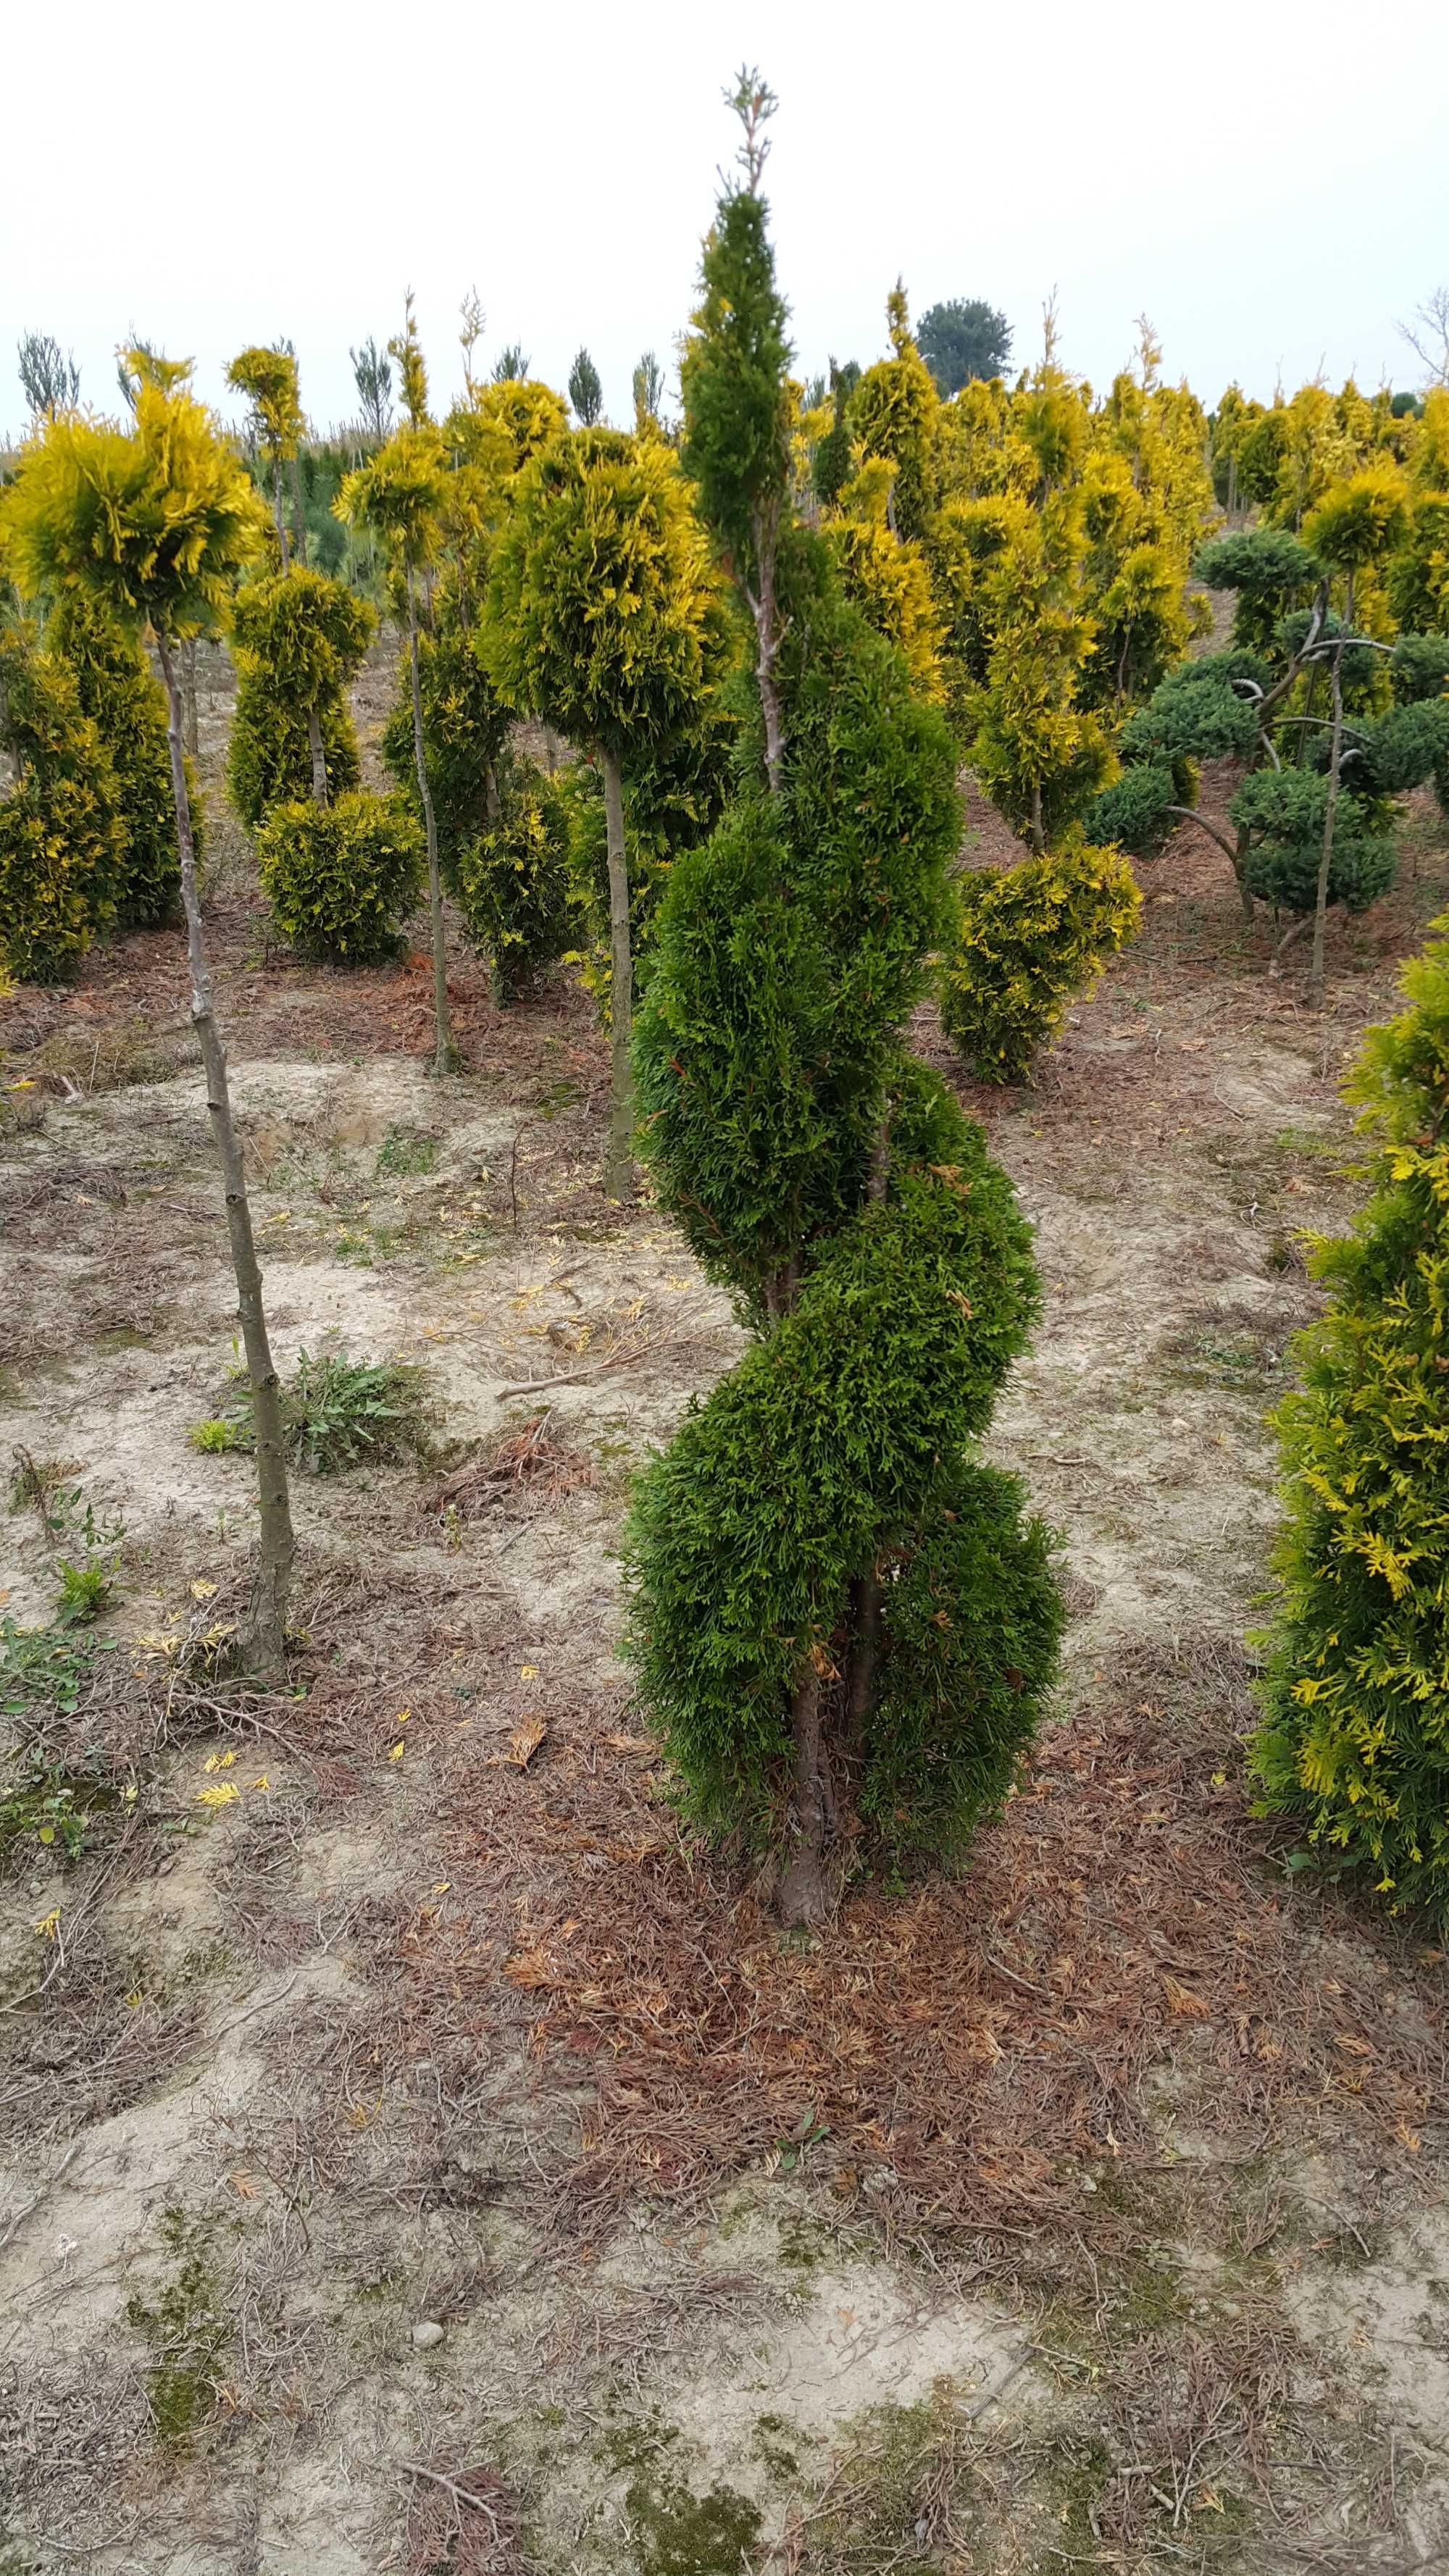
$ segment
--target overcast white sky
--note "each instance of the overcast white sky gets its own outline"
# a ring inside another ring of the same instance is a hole
[[[243,14],[204,0],[141,18],[104,0],[23,9],[11,0],[0,39],[4,185],[0,227],[0,429],[22,422],[13,347],[24,327],[54,332],[81,362],[83,398],[114,408],[113,347],[129,328],[196,362],[199,390],[223,403],[225,359],[243,343],[289,334],[300,353],[304,401],[319,426],[355,411],[348,344],[395,330],[411,282],[440,403],[458,383],[457,305],[475,282],[488,315],[482,362],[518,337],[539,373],[562,385],[581,339],[595,353],[611,415],[627,420],[631,365],[651,345],[669,365],[689,308],[718,166],[735,139],[719,93],[742,59],[758,60],[782,99],[769,175],[778,259],[803,370],[882,351],[884,295],[901,272],[917,314],[938,297],[981,294],[1007,311],[1019,361],[1038,354],[1042,296],[1057,286],[1065,361],[1100,384],[1127,358],[1144,308],[1163,339],[1167,366],[1212,402],[1232,376],[1260,397],[1313,375],[1418,381],[1394,324],[1449,276],[1449,5],[1403,0],[1381,11],[1325,0],[1186,8],[1181,0],[1011,0],[992,9],[914,1],[551,1],[529,9],[443,0],[288,0]]]

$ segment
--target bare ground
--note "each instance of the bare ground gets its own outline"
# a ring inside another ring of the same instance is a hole
[[[728,1310],[657,1215],[600,1199],[604,1049],[566,978],[505,1017],[461,944],[451,966],[466,1075],[426,1078],[426,974],[319,975],[271,949],[244,848],[214,799],[213,932],[278,1348],[420,1360],[431,1374],[433,1458],[298,1483],[300,1641],[291,1693],[260,1699],[220,1680],[208,1638],[237,1613],[252,1523],[248,1461],[197,1453],[186,1432],[226,1400],[234,1307],[177,941],[143,938],[97,956],[68,993],[19,995],[6,1013],[0,1432],[125,1532],[100,1654],[58,1676],[40,1751],[86,1810],[80,1852],[16,1832],[0,1917],[0,2109],[13,2156],[0,2218],[0,2569],[214,2576],[506,2570],[884,2576],[887,2569],[1424,2570],[1449,2563],[1449,2235],[1443,1955],[1313,1872],[1247,1808],[1240,1739],[1275,1505],[1268,1409],[1314,1299],[1300,1240],[1353,1205],[1340,1073],[1449,888],[1449,850],[1416,809],[1396,895],[1331,938],[1329,1009],[1266,977],[1267,926],[1245,932],[1221,857],[1189,828],[1145,875],[1146,924],[1025,1093],[971,1094],[1037,1225],[1048,1304],[992,1436],[1064,1534],[1072,1645],[1058,1715],[964,1878],[852,1887],[825,1943],[781,1940],[748,1877],[682,1840],[619,1660],[616,1548],[628,1470],[742,1346]],[[54,1546],[26,1506],[0,1521],[0,1607],[28,1624],[51,1617]],[[202,747],[214,781],[227,717],[219,665]],[[1008,855],[997,818],[973,804],[976,859]],[[390,680],[379,659],[359,695],[374,733]],[[929,1012],[917,1042],[951,1071]]]

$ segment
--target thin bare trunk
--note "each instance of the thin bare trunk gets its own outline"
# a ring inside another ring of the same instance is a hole
[[[198,667],[198,642],[193,636],[182,646],[180,658],[183,700],[185,750],[195,760],[199,752]]]
[[[252,1232],[242,1151],[232,1121],[225,1051],[215,1017],[211,976],[204,945],[183,745],[181,695],[168,642],[158,634],[157,646],[168,697],[168,734],[191,983],[191,1015],[202,1053],[212,1130],[221,1167],[242,1338],[251,1389],[259,1494],[259,1555],[249,1615],[239,1644],[247,1668],[260,1675],[279,1675],[284,1669],[285,1629],[295,1548],[289,1501],[279,1383],[267,1336],[260,1274]]]
[[[608,857],[611,959],[611,1050],[612,1096],[609,1143],[605,1175],[605,1194],[617,1201],[632,1197],[634,1116],[631,1055],[632,1015],[632,965],[628,882],[620,766],[614,754],[603,750],[600,756],[604,782]]]
[[[307,720],[311,759],[313,796],[318,805],[325,807],[329,802],[329,789],[323,740],[317,707],[314,703],[307,708]]]
[[[858,1753],[863,1749],[867,1725],[873,1703],[883,1597],[882,1588],[874,1562],[853,1584],[853,1616],[854,1638],[850,1667],[846,1711],[847,1733],[852,1752]]]
[[[784,732],[781,705],[775,667],[780,642],[776,598],[777,509],[772,505],[768,513],[757,514],[754,528],[757,589],[744,589],[751,610],[757,638],[757,677],[765,736],[765,764],[771,794],[778,794],[782,781]]]
[[[1033,783],[1031,807],[1031,846],[1038,855],[1043,854],[1045,847],[1041,785],[1037,780]]]
[[[1344,634],[1334,651],[1332,665],[1332,726],[1328,791],[1325,809],[1323,842],[1317,881],[1308,1000],[1312,1009],[1322,1009],[1325,983],[1325,936],[1336,814],[1340,788],[1343,735],[1343,703],[1342,670],[1345,645],[1353,619],[1353,578],[1350,572],[1346,586]]]
[[[489,829],[495,828],[501,816],[501,803],[495,767],[490,761],[485,767],[485,811]]]
[[[300,454],[294,454],[290,460],[293,515],[293,539],[298,564],[306,566],[306,531],[303,498]]]
[[[279,452],[274,459],[274,518],[280,552],[281,569],[284,574],[290,571],[290,556],[284,514],[282,470],[282,460]]]
[[[407,570],[412,710],[416,774],[425,822],[435,998],[435,1075],[454,1071],[457,1061],[451,1038],[446,975],[446,956],[436,823],[426,769],[421,704],[418,627],[413,569],[409,563]]]
[[[558,737],[551,726],[546,723],[543,728],[546,762],[549,775],[554,774],[558,765],[559,747]]]
[[[792,1728],[796,1761],[796,1818],[799,1837],[796,1853],[781,1882],[778,1901],[782,1922],[793,1927],[821,1922],[826,1911],[822,1864],[827,1802],[821,1740],[821,1678],[812,1659],[799,1679],[792,1704]]]

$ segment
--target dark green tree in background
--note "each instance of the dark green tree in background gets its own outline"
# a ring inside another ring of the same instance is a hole
[[[603,413],[603,397],[600,377],[587,347],[580,347],[568,377],[568,395],[580,427],[591,428],[601,424]]]
[[[917,345],[943,398],[949,398],[969,382],[1003,375],[1009,362],[1013,332],[1004,314],[982,299],[956,299],[935,303],[921,318],[916,335]]]
[[[41,423],[79,404],[80,369],[53,336],[27,330],[17,343],[18,373],[31,419]]]
[[[913,698],[904,661],[840,594],[830,550],[796,523],[789,503],[789,345],[760,188],[774,97],[750,71],[731,97],[744,129],[743,185],[728,185],[704,251],[703,294],[683,362],[686,462],[753,627],[756,707],[746,730],[740,793],[707,843],[672,867],[635,1043],[642,1144],[658,1196],[759,1337],[638,1483],[631,1526],[632,1642],[643,1694],[702,1826],[790,1850],[778,1897],[787,1922],[816,1922],[829,1910],[829,1861],[863,1828],[888,1853],[957,1848],[1005,1790],[1052,1673],[1060,1616],[1043,1528],[1024,1519],[1018,1484],[969,1455],[1036,1307],[1028,1231],[981,1135],[900,1037],[948,919],[947,873],[961,834],[953,748],[942,718]]]

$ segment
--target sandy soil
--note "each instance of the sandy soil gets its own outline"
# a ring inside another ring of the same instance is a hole
[[[585,1003],[560,975],[528,1010],[502,1017],[461,945],[451,971],[467,1074],[426,1077],[426,980],[414,965],[359,980],[302,970],[271,946],[240,838],[218,817],[211,922],[279,1357],[331,1347],[427,1368],[433,1457],[297,1482],[300,1632],[292,1692],[262,1700],[209,1677],[204,1635],[237,1612],[253,1524],[248,1460],[198,1453],[187,1432],[227,1402],[235,1303],[175,940],[139,939],[92,959],[77,987],[8,1006],[1,1176],[0,1433],[123,1528],[102,1653],[54,1737],[65,1777],[102,1786],[77,1857],[17,1837],[0,1906],[0,2102],[13,2156],[0,2216],[0,2569],[181,2576],[513,2569],[711,2576],[711,2571],[1425,2569],[1449,2562],[1449,2160],[1442,1955],[1290,1861],[1292,1838],[1250,1817],[1242,1774],[1246,1662],[1275,1514],[1269,1408],[1314,1300],[1300,1240],[1353,1205],[1340,1073],[1449,887],[1449,850],[1431,813],[1413,810],[1396,895],[1333,939],[1326,1013],[1271,981],[1213,845],[1187,828],[1145,877],[1146,924],[1024,1093],[972,1092],[1037,1228],[1047,1309],[992,1434],[1063,1534],[1072,1641],[1056,1720],[964,1881],[856,1891],[824,1945],[782,1942],[743,1877],[682,1841],[620,1662],[617,1547],[629,1469],[743,1347],[737,1325],[657,1214],[611,1211],[598,1193],[606,1057]],[[37,1515],[0,1517],[0,1606],[13,1621],[49,1619],[57,1572]],[[447,1502],[447,1477],[543,1420],[532,1468]],[[217,665],[202,750],[214,782],[228,705]],[[973,799],[969,856],[1006,856],[1000,824]],[[378,658],[359,695],[374,733],[390,680]],[[951,1071],[930,1011],[916,1040]]]

